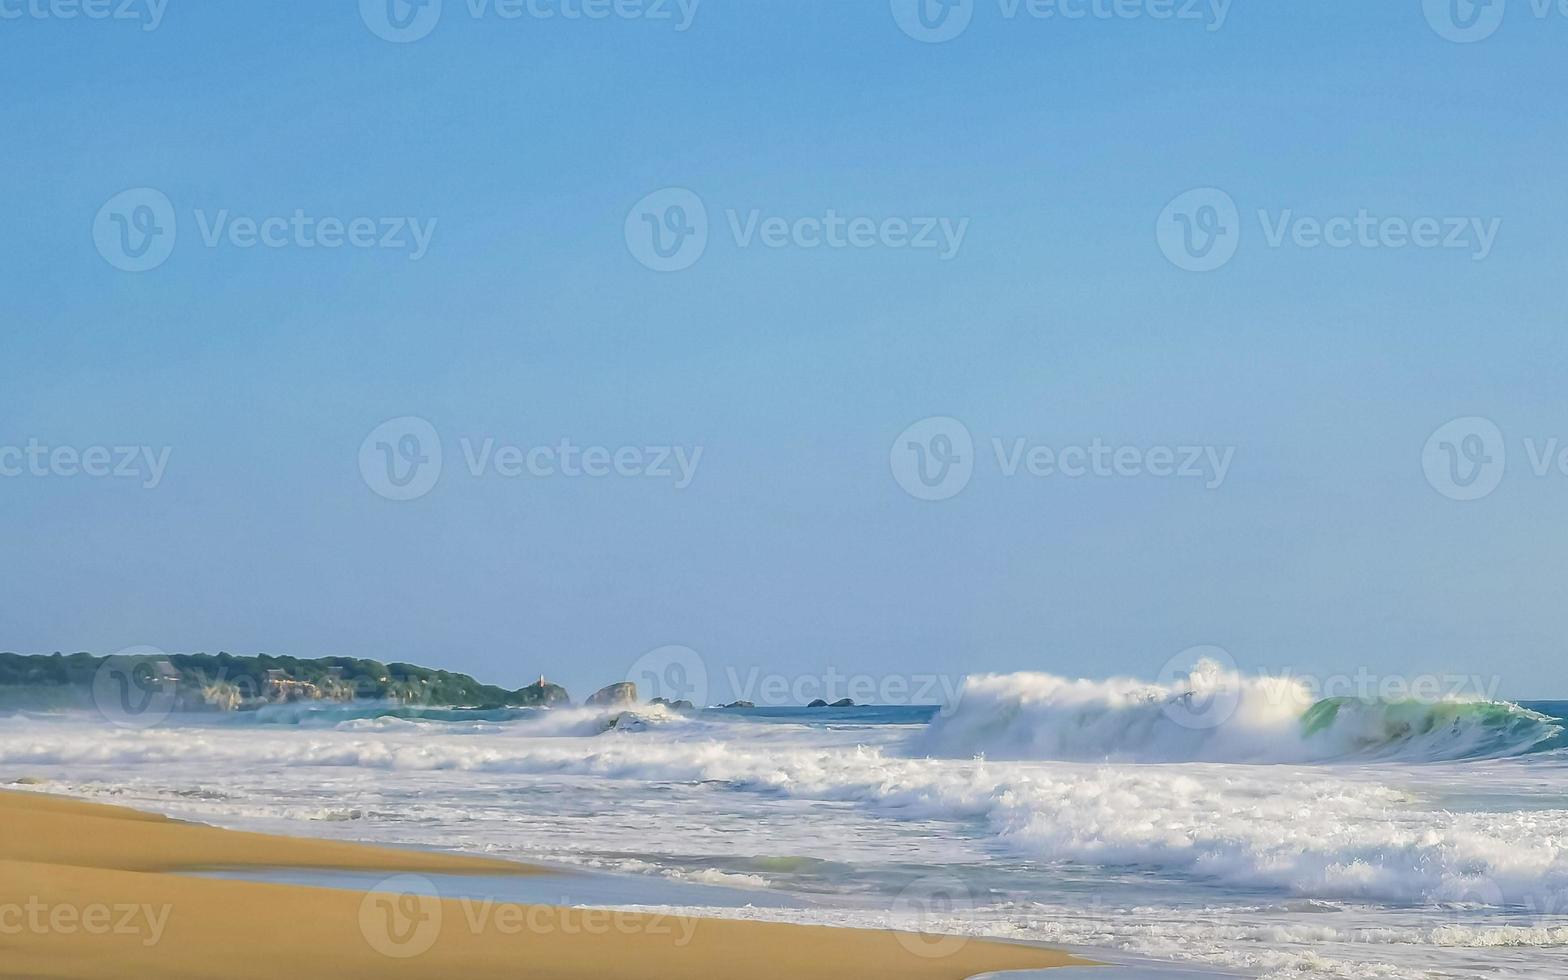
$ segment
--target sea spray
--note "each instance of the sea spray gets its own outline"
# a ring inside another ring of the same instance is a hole
[[[1434,702],[1345,698],[1317,699],[1306,682],[1288,677],[1247,677],[1201,663],[1188,678],[1162,683],[1123,678],[1102,681],[1070,679],[1042,673],[970,676],[957,699],[912,743],[914,750],[931,757],[1053,761],[1159,763],[1198,762],[1261,763],[1322,763],[1368,761],[1437,762],[1522,755],[1553,744],[1564,730],[1552,718],[1507,702],[1451,699]]]

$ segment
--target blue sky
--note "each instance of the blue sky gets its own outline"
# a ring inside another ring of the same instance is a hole
[[[445,665],[510,685],[546,672],[583,694],[667,643],[696,649],[713,677],[757,667],[786,674],[1041,671],[1152,676],[1179,650],[1213,643],[1251,670],[1494,673],[1511,696],[1568,694],[1562,625],[1568,474],[1543,456],[1568,433],[1564,396],[1564,61],[1568,17],[1515,0],[1466,31],[1437,2],[1209,6],[1116,5],[975,3],[956,37],[925,44],[899,4],[704,0],[680,28],[678,5],[629,4],[588,20],[580,0],[540,0],[517,17],[448,0],[418,39],[391,41],[372,1],[130,4],[139,20],[66,17],[46,0],[0,2],[0,132],[8,214],[0,350],[0,447],[168,451],[162,471],[94,478],[57,456],[35,468],[0,449],[0,502],[8,533],[0,577],[0,649],[345,654]],[[422,419],[441,446],[440,479],[410,500],[372,476],[402,439],[369,438],[387,420]],[[937,501],[908,492],[910,441],[967,435],[969,481]],[[559,470],[561,440],[625,455],[628,472],[701,450],[688,484],[655,475],[568,476]],[[704,220],[707,245],[672,272],[650,269],[646,220]],[[1096,445],[1129,451],[1121,471],[1073,476],[1038,461]],[[1210,272],[1168,248],[1216,216],[1228,235]],[[129,238],[151,216],[167,254],[147,271],[126,271]],[[1154,474],[1189,446],[1230,460],[1222,477]],[[503,475],[495,448],[552,448],[550,473]],[[823,245],[833,221],[858,221],[864,247]],[[323,246],[360,218],[375,244]],[[1410,243],[1421,220],[1440,231],[1431,248]],[[269,217],[276,247],[246,243]]]

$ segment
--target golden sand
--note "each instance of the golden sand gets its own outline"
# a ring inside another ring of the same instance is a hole
[[[0,791],[0,978],[110,980],[169,978],[452,978],[550,980],[866,980],[960,980],[980,973],[1086,964],[1060,952],[1025,946],[871,931],[511,905],[400,895],[395,887],[368,893],[182,876],[176,872],[255,868],[333,869],[398,874],[532,874],[540,869],[484,858],[227,831],[130,810],[26,792]]]

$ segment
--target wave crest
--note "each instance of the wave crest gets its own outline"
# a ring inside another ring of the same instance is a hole
[[[1163,683],[1118,678],[1105,681],[1074,680],[1039,672],[968,677],[955,704],[943,710],[912,745],[917,751],[933,757],[1055,761],[1290,763],[1361,761],[1438,762],[1523,755],[1552,745],[1564,732],[1554,719],[1509,702],[1449,700],[1439,701],[1316,698],[1306,683],[1291,677],[1247,677],[1203,661],[1187,677]]]

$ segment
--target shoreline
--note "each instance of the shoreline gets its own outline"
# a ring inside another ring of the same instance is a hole
[[[850,980],[883,977],[905,980],[959,980],[983,974],[1095,964],[1064,952],[1003,942],[854,929],[436,898],[420,892],[421,875],[529,876],[553,873],[546,868],[482,857],[225,830],[136,810],[9,788],[0,797],[0,978],[70,977],[97,980],[127,976],[212,978],[324,977],[403,978],[447,976],[513,978],[522,970],[540,980],[616,980],[653,976],[675,980],[708,980],[742,971],[755,980]],[[386,876],[378,887],[366,892],[199,876],[200,872],[285,870],[360,871]]]

